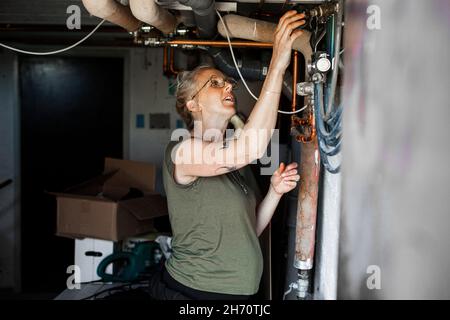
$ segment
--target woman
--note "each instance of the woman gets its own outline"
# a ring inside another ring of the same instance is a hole
[[[260,96],[244,127],[239,135],[230,140],[222,139],[230,119],[235,113],[234,82],[217,69],[202,66],[181,76],[177,92],[177,109],[191,131],[191,137],[180,142],[170,142],[166,150],[163,175],[173,233],[171,257],[166,261],[163,279],[168,288],[176,291],[191,299],[248,299],[257,292],[263,269],[263,262],[258,237],[268,225],[282,195],[294,188],[299,180],[295,162],[285,167],[283,163],[272,177],[269,190],[263,201],[257,206],[254,192],[237,171],[263,155],[270,140],[270,132],[275,127],[283,77],[286,69],[290,63],[292,44],[303,32],[297,28],[304,24],[304,15],[290,10],[280,20],[275,32],[272,60]]]

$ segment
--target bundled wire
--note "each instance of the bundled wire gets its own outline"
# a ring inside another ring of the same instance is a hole
[[[330,163],[329,158],[338,154],[341,149],[342,127],[342,114],[343,107],[339,106],[329,113],[329,116],[327,120],[323,117],[324,104],[323,83],[315,83],[314,88],[314,96],[315,106],[314,110],[316,122],[316,129],[318,140],[321,159],[326,170],[333,174],[340,172],[340,165],[334,166]]]
[[[334,60],[332,73],[330,82],[327,86],[325,95],[323,82],[317,81],[314,85],[314,112],[316,124],[316,129],[318,140],[321,160],[326,170],[334,175],[340,171],[340,165],[332,165],[329,158],[338,155],[341,149],[342,129],[342,122],[343,106],[335,104],[335,97],[337,84],[340,56],[340,46],[342,31],[342,21],[343,3],[340,1],[339,11],[336,16],[334,26],[330,31],[332,32],[331,53]]]

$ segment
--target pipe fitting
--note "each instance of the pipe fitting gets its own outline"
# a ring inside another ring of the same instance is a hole
[[[199,38],[211,38],[215,36],[216,32],[216,23],[215,4],[215,0],[178,0],[180,4],[182,4],[191,7],[194,14],[195,19],[198,31]]]
[[[299,275],[297,282],[297,296],[298,298],[303,300],[306,299],[309,287],[309,273],[306,271],[303,270],[299,272],[298,277]]]
[[[301,83],[297,83],[297,94],[301,96],[312,96],[314,92],[314,84],[310,82],[299,82]]]

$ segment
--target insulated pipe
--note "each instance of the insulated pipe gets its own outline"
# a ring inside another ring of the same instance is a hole
[[[178,0],[179,3],[187,6],[191,7],[194,14],[196,25],[198,30],[198,34],[200,38],[205,38],[205,39],[214,37],[217,32],[216,29],[216,23],[215,0]]]
[[[243,129],[243,128],[245,125],[244,121],[236,114],[234,114],[230,120],[236,131],[238,129]]]
[[[252,58],[245,54],[243,54],[238,61],[239,66],[243,77],[249,80],[264,80],[266,75],[269,63],[261,60],[263,59]],[[227,50],[215,48],[212,48],[207,51],[211,54],[217,67],[226,74],[233,77],[238,78],[239,76],[232,59],[231,54]]]
[[[108,21],[116,25],[118,25],[130,32],[136,31],[140,26],[143,23],[137,19],[132,14],[129,7],[120,4],[114,0],[82,0],[84,6],[88,12],[92,15]]]
[[[231,14],[229,14],[223,17],[225,23],[227,27],[230,38],[237,38],[251,40],[259,42],[268,42],[273,43],[273,35],[277,26],[276,24],[260,20],[252,19],[247,17]],[[310,43],[311,32],[304,30],[304,33],[298,38],[297,38],[293,44],[293,49],[301,52],[307,63],[310,61],[312,54],[312,49]],[[226,33],[221,21],[217,25],[219,33],[224,37],[226,37]]]
[[[292,74],[288,71],[290,70],[286,70],[285,75],[283,79],[283,88],[282,86],[283,93],[286,97],[292,100],[293,84],[292,78]]]
[[[131,10],[134,16],[138,19],[156,28],[165,34],[173,33],[177,25],[177,21],[175,17],[167,10],[161,7],[155,3],[155,0],[129,0]]]

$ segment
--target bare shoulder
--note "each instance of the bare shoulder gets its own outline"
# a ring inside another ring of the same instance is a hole
[[[174,170],[173,175],[174,179],[178,184],[185,185],[189,184],[196,180],[199,177],[195,176],[186,174],[186,167],[193,163],[193,158],[196,152],[194,146],[200,144],[198,143],[202,144],[201,140],[191,138],[185,139],[181,142],[175,145],[171,153],[172,161],[174,164]]]

